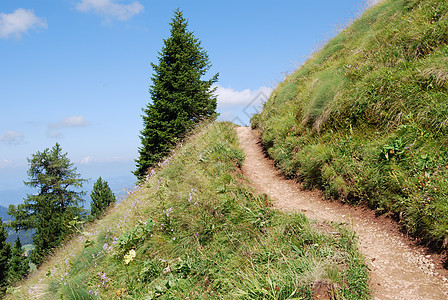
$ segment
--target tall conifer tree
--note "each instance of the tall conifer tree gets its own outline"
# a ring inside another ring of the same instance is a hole
[[[0,217],[0,298],[2,293],[5,291],[8,284],[8,263],[10,259],[11,255],[11,247],[10,243],[6,242],[6,241],[8,234],[2,221]]]
[[[100,216],[109,205],[116,202],[116,198],[109,186],[107,181],[103,181],[100,176],[94,185],[90,196],[92,200],[90,207],[91,207],[91,216],[95,218]]]
[[[8,213],[15,218],[9,226],[17,230],[34,228],[36,231],[33,239],[33,243],[35,247],[31,254],[31,259],[36,265],[40,265],[44,257],[49,254],[54,247],[59,246],[62,241],[72,230],[68,223],[75,218],[83,216],[84,212],[81,205],[84,200],[81,197],[83,193],[75,189],[81,187],[86,180],[80,178],[80,174],[76,173],[76,169],[67,157],[67,154],[62,153],[61,146],[57,143],[51,150],[47,148],[42,152],[38,152],[28,159],[30,167],[28,171],[29,181],[24,185],[37,189],[39,193],[29,195],[24,199],[24,203],[17,206],[11,205],[9,207]]]
[[[168,154],[178,140],[184,136],[186,132],[203,119],[214,116],[217,103],[212,86],[217,81],[218,73],[208,80],[201,80],[211,67],[208,55],[201,45],[200,41],[187,29],[188,23],[181,10],[177,8],[171,23],[170,37],[164,40],[164,45],[159,55],[159,64],[150,64],[154,70],[150,92],[152,101],[144,110],[143,120],[144,126],[140,136],[142,145],[139,149],[139,157],[136,161],[137,170],[133,173],[141,180],[150,168]]]
[[[29,261],[28,257],[24,255],[25,251],[22,249],[22,245],[18,236],[15,242],[12,247],[11,254],[11,258],[9,262],[8,273],[9,282],[12,283],[16,282],[24,278],[28,274],[29,270]]]

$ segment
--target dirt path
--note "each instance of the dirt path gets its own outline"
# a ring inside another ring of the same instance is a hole
[[[255,187],[259,192],[268,194],[274,201],[277,208],[289,211],[301,211],[309,218],[350,224],[351,228],[355,231],[359,238],[361,251],[367,259],[371,273],[371,285],[375,299],[448,299],[448,272],[442,266],[442,258],[438,255],[430,253],[428,249],[414,245],[412,241],[399,232],[397,224],[384,217],[375,217],[373,212],[365,208],[356,208],[336,202],[323,201],[318,192],[302,191],[297,183],[291,180],[286,180],[274,166],[271,160],[266,159],[259,143],[258,134],[247,127],[239,127],[237,131],[242,147],[246,153],[246,158],[243,168],[244,173],[250,178]]]

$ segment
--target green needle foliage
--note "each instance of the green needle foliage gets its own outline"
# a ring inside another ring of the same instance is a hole
[[[24,184],[38,190],[37,194],[30,194],[24,199],[24,203],[17,206],[10,205],[8,212],[14,219],[9,226],[17,230],[25,229],[26,230],[34,228],[36,232],[33,238],[33,243],[36,247],[31,254],[31,260],[37,265],[41,264],[45,256],[49,254],[53,248],[59,246],[62,241],[71,231],[69,224],[74,218],[83,216],[84,211],[80,205],[84,201],[81,197],[83,193],[75,190],[80,188],[86,180],[80,178],[80,174],[76,173],[76,169],[67,157],[67,154],[62,153],[61,146],[57,143],[51,150],[47,148],[42,152],[38,152],[28,159],[30,167],[28,171],[29,181]]]
[[[7,286],[8,281],[8,262],[11,256],[11,250],[10,243],[7,243],[6,240],[8,235],[6,230],[3,224],[3,222],[0,217],[0,295],[4,292]]]
[[[182,11],[177,8],[171,23],[171,36],[164,41],[164,46],[159,54],[159,61],[158,65],[151,63],[154,73],[152,79],[153,83],[150,88],[150,93],[152,101],[144,110],[143,120],[144,126],[140,136],[142,145],[139,149],[139,157],[136,161],[137,168],[134,173],[140,180],[144,178],[149,169],[162,160],[182,137],[198,122],[215,114],[216,104],[216,97],[213,93],[212,85],[217,81],[218,73],[209,80],[201,79],[211,67],[208,56],[202,47],[200,41],[187,28],[188,23],[184,17]]]
[[[24,254],[24,250],[22,249],[22,245],[18,236],[11,250],[11,258],[9,262],[9,268],[8,272],[9,282],[12,283],[16,282],[24,278],[28,273],[30,268],[29,265],[29,259]]]
[[[91,205],[91,217],[95,218],[99,217],[104,211],[108,207],[112,204],[116,202],[116,198],[109,186],[107,181],[103,181],[100,176],[94,185],[90,196],[92,200]]]

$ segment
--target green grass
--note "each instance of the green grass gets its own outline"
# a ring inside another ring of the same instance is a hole
[[[365,203],[380,213],[389,214],[398,220],[405,231],[437,249],[446,249],[448,242],[448,194],[448,148],[446,136],[448,128],[448,2],[441,0],[392,0],[384,1],[367,11],[311,58],[299,69],[278,86],[260,114],[253,117],[252,126],[262,132],[262,141],[268,153],[287,176],[299,178],[308,188],[320,188],[327,197],[355,204]]]
[[[197,129],[196,134],[176,150],[173,155],[139,188],[131,192],[128,198],[113,208],[101,219],[83,229],[83,234],[74,238],[19,287],[10,291],[10,299],[27,299],[34,294],[44,295],[44,299],[181,299],[195,299],[312,299],[314,285],[322,282],[333,288],[335,299],[369,299],[367,268],[357,249],[357,239],[344,225],[320,223],[306,219],[303,214],[286,214],[272,208],[269,197],[256,194],[240,170],[244,158],[233,125],[229,123],[213,123]]]

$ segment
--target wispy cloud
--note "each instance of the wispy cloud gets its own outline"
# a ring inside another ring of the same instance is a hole
[[[36,16],[33,10],[29,10],[21,8],[17,8],[13,13],[8,14],[4,13],[0,13],[0,38],[8,39],[9,37],[21,38],[22,35],[32,28],[41,28],[46,29],[48,26],[45,20]]]
[[[118,163],[127,162],[131,159],[127,158],[118,156],[108,157],[103,157],[99,159],[90,155],[85,157],[80,160],[80,164],[84,165],[97,164],[102,164],[107,163],[105,164],[114,163]]]
[[[86,157],[82,159],[81,158],[80,164],[86,165],[91,164],[94,160],[95,159],[91,156],[88,156]]]
[[[109,21],[112,17],[122,21],[130,19],[131,17],[144,11],[144,7],[140,2],[136,1],[129,4],[118,4],[116,0],[83,0],[76,4],[76,10],[83,12],[89,12],[91,11],[104,17]]]
[[[221,108],[236,105],[254,105],[254,106],[262,104],[261,101],[265,101],[269,97],[273,90],[272,88],[263,86],[256,90],[247,89],[240,91],[235,90],[232,88],[225,88],[221,86],[217,86],[217,89],[215,93],[217,95],[218,105]],[[262,94],[262,97],[259,96]]]
[[[384,0],[367,0],[367,7],[369,8],[374,6],[379,3],[383,1]]]
[[[62,138],[63,134],[62,135],[61,129],[68,128],[85,127],[90,125],[83,115],[78,115],[80,116],[73,116],[61,119],[59,122],[55,123],[49,124],[47,128],[47,135],[48,137],[57,138]]]
[[[0,160],[0,169],[9,167],[13,165],[13,162],[11,160],[3,159],[4,160]]]
[[[22,142],[24,138],[24,134],[23,133],[11,130],[8,130],[4,135],[0,135],[0,142],[4,142],[3,143],[16,145]]]

